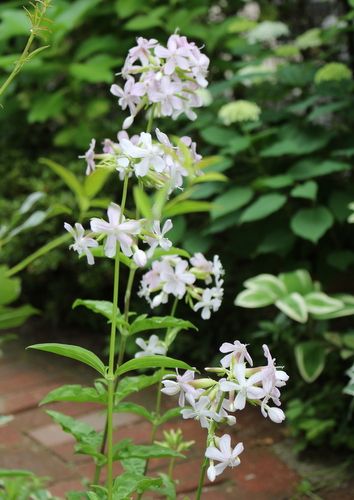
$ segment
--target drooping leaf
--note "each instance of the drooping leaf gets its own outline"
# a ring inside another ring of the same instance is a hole
[[[79,306],[83,306],[94,312],[103,316],[111,321],[113,313],[113,303],[109,301],[101,300],[80,299],[76,299],[73,305],[73,309]],[[117,308],[116,312],[117,316],[122,316],[118,308]]]
[[[298,368],[301,375],[304,380],[309,383],[314,382],[321,374],[325,366],[326,352],[323,343],[316,341],[306,341],[296,345],[295,350],[295,356]]]
[[[105,374],[105,366],[98,356],[92,352],[84,348],[78,346],[66,344],[52,343],[43,343],[29,346],[27,349],[34,349],[43,351],[74,359],[91,367],[104,376]]]
[[[151,413],[144,407],[138,404],[130,402],[122,402],[117,404],[114,408],[114,412],[119,413],[132,413],[141,416],[150,422],[154,422],[154,417],[152,413]]]
[[[40,405],[61,401],[69,402],[92,403],[97,403],[106,404],[106,398],[105,394],[98,393],[96,389],[92,387],[85,387],[78,384],[73,385],[65,385],[57,388],[51,391],[41,400]]]
[[[326,314],[338,311],[344,306],[343,302],[339,300],[329,296],[322,292],[312,292],[304,297],[306,302],[307,308],[310,313],[314,315],[321,314]]]
[[[326,207],[322,206],[318,206],[313,208],[301,209],[292,217],[290,225],[293,232],[298,236],[315,243],[322,237],[333,224],[334,220],[332,215]]]
[[[276,301],[275,304],[281,311],[292,319],[298,322],[303,323],[307,322],[308,316],[308,312],[304,298],[297,292],[294,292],[287,296],[283,298]]]
[[[146,357],[132,359],[120,366],[116,372],[116,376],[121,375],[127,372],[140,369],[157,368],[179,368],[187,370],[193,370],[195,369],[183,361],[174,359],[166,356],[144,356]]]
[[[329,160],[322,161],[314,159],[315,160],[309,160],[305,159],[307,160],[302,160],[294,165],[288,170],[287,175],[291,176],[295,180],[303,180],[317,177],[327,175],[333,173],[350,170],[351,166],[347,163],[337,161]]]
[[[30,317],[36,314],[40,314],[38,310],[29,305],[24,305],[19,307],[14,308],[6,307],[0,307],[0,330],[10,328],[14,328],[20,326]]]

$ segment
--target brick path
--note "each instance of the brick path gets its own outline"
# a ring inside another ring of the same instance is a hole
[[[0,361],[0,414],[11,414],[16,418],[9,424],[0,428],[0,468],[29,469],[41,476],[50,477],[49,489],[55,495],[64,498],[67,491],[83,488],[81,480],[93,478],[93,463],[86,455],[73,455],[73,440],[56,425],[52,421],[43,408],[38,408],[38,403],[51,389],[66,383],[90,383],[94,374],[77,364],[49,354],[23,350],[23,346],[18,342],[11,347]],[[234,429],[233,441],[242,440],[245,446],[241,465],[235,469],[230,469],[213,484],[206,483],[203,496],[204,500],[279,500],[301,498],[295,495],[300,478],[294,467],[288,466],[275,452],[278,444],[284,442],[285,426],[278,426],[267,421],[252,408],[238,415],[238,424]],[[197,485],[206,432],[194,421],[179,420],[168,424],[163,428],[178,427],[182,429],[186,440],[195,440],[196,444],[188,455],[187,460],[176,462],[175,475],[179,481],[178,490],[180,499],[192,498]],[[77,417],[101,430],[104,424],[104,418],[99,406],[92,404],[57,403],[45,406],[69,415]],[[150,425],[135,415],[121,414],[116,434],[117,438],[132,437],[136,443],[149,443]],[[153,404],[154,396],[150,390],[135,397],[136,401]],[[319,498],[350,500],[345,490],[341,490]],[[166,471],[166,461],[156,459],[151,461],[151,470]]]

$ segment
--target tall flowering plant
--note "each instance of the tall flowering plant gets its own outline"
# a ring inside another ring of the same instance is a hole
[[[157,491],[169,498],[174,498],[173,466],[175,461],[192,443],[185,443],[180,431],[165,432],[163,442],[154,441],[158,427],[179,414],[185,419],[196,419],[207,432],[206,448],[197,495],[199,500],[206,473],[211,482],[228,467],[238,466],[243,448],[243,443],[231,444],[231,435],[219,432],[224,426],[236,424],[236,413],[245,408],[247,402],[260,407],[262,415],[279,424],[285,418],[280,406],[280,388],[285,385],[288,375],[275,364],[267,346],[263,346],[266,361],[263,366],[255,367],[246,346],[238,341],[222,344],[220,350],[223,355],[220,366],[205,369],[216,377],[194,378],[197,370],[183,361],[166,356],[180,331],[196,327],[190,322],[176,317],[178,302],[183,300],[206,321],[220,308],[223,297],[224,270],[218,255],[209,260],[200,251],[193,255],[173,246],[169,236],[174,222],[163,214],[166,200],[174,200],[178,204],[181,191],[188,180],[205,175],[200,167],[201,157],[190,137],[171,138],[158,128],[153,129],[155,119],[161,116],[176,118],[183,113],[190,119],[196,119],[194,109],[202,104],[198,91],[207,85],[208,59],[194,43],[175,33],[169,39],[166,47],[151,39],[138,38],[136,46],[130,49],[121,74],[125,82],[123,86],[113,85],[111,89],[122,109],[128,109],[130,114],[122,126],[127,130],[138,113],[144,110],[148,119],[146,131],[131,136],[124,130],[118,132],[116,140],[104,139],[102,152],[96,152],[96,142],[93,138],[85,155],[87,176],[97,169],[108,169],[116,173],[116,181],[121,187],[120,203],[111,202],[104,218],[92,217],[85,228],[81,223],[63,224],[74,240],[69,248],[87,260],[88,265],[95,265],[95,259],[106,258],[114,262],[112,302],[77,299],[74,306],[84,306],[106,317],[111,325],[108,365],[91,351],[74,345],[54,344],[38,344],[30,347],[73,358],[92,367],[100,375],[93,387],[63,386],[49,393],[42,402],[64,401],[97,402],[106,409],[106,426],[101,434],[86,425],[78,425],[76,420],[53,410],[47,413],[76,438],[76,452],[91,455],[96,464],[95,475],[84,498],[111,499],[129,498],[134,491],[140,496],[147,490]],[[113,432],[113,413],[134,412],[152,423],[151,444],[136,446],[130,439],[114,443]],[[143,269],[138,294],[152,309],[170,303],[171,313],[165,316],[138,315],[130,310],[130,302],[137,271]],[[157,383],[156,409],[152,412],[139,405],[125,400],[130,394]],[[147,475],[149,458],[166,457],[171,461],[167,474],[151,477]],[[119,309],[120,265],[128,266],[129,274],[125,286],[123,307]],[[161,394],[178,397],[178,406],[162,414],[161,407]],[[137,335],[136,342],[138,349],[133,359],[124,361],[127,338]],[[113,465],[115,461],[120,461],[124,471],[120,476],[114,478]],[[125,375],[133,371],[144,369],[155,370],[151,375]],[[128,208],[128,189],[133,191],[136,206]],[[101,474],[104,466],[107,470],[107,479],[103,485]],[[147,192],[153,193],[154,204],[150,205]],[[68,498],[79,498],[73,492]]]

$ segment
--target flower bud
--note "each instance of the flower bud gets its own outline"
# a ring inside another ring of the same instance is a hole
[[[147,257],[144,251],[141,250],[137,248],[134,253],[133,258],[133,259],[135,263],[138,267],[143,267],[146,265],[147,261]]]
[[[190,386],[191,385],[196,388],[207,388],[212,386],[216,384],[217,382],[212,379],[208,378],[204,378],[200,379],[197,379],[190,382]]]

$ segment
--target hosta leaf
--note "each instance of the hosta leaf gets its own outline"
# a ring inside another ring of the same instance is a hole
[[[329,296],[322,292],[312,292],[304,297],[306,302],[307,308],[310,313],[314,315],[321,314],[326,314],[338,311],[344,306],[343,302],[339,300]]]
[[[292,319],[301,323],[305,323],[308,318],[308,313],[305,300],[299,293],[293,292],[288,296],[284,298],[278,300],[274,303],[281,311]]]
[[[288,293],[297,292],[303,295],[307,294],[314,291],[314,285],[312,281],[311,277],[307,270],[299,269],[298,270],[286,273],[279,274],[279,278],[284,284]]]
[[[315,243],[322,237],[333,224],[334,218],[327,208],[323,206],[319,206],[313,208],[301,209],[292,217],[290,225],[292,230],[296,235]]]
[[[311,383],[317,379],[322,372],[325,366],[326,352],[323,343],[316,341],[307,341],[298,344],[295,348],[295,356],[298,368],[301,375],[306,382]]]
[[[105,366],[101,360],[92,352],[84,348],[78,346],[66,344],[50,343],[43,343],[29,346],[27,349],[34,349],[48,352],[73,359],[74,359],[91,367],[104,376],[105,374]]]
[[[193,370],[195,369],[183,361],[174,359],[166,356],[144,356],[146,357],[132,359],[120,366],[116,372],[116,376],[121,375],[127,372],[140,369],[155,368],[159,367],[164,368],[179,368],[187,370]]]
[[[283,282],[277,277],[270,274],[262,274],[247,280],[244,284],[245,288],[256,289],[261,288],[271,293],[277,297],[286,296],[287,290]]]
[[[243,291],[238,294],[235,300],[235,305],[242,307],[249,308],[253,308],[264,307],[272,304],[277,300],[277,296],[268,290],[259,288],[255,289],[248,289]]]
[[[257,220],[263,219],[274,213],[280,209],[285,203],[287,199],[286,196],[276,193],[271,194],[266,194],[261,196],[253,203],[245,209],[241,215],[240,220],[241,223],[251,222]]]
[[[142,315],[135,319],[134,321],[130,326],[130,333],[133,334],[143,331],[158,329],[172,328],[177,327],[181,329],[188,329],[192,328],[198,330],[190,321],[179,319],[171,316],[159,317],[147,317],[146,315]]]
[[[342,294],[336,294],[334,298],[338,299],[343,303],[343,307],[335,311],[328,313],[316,314],[316,319],[326,320],[327,319],[331,319],[348,316],[354,315],[354,298],[352,295]]]
[[[40,405],[60,401],[70,402],[91,403],[97,403],[106,404],[106,398],[105,394],[99,394],[95,388],[91,387],[84,387],[78,384],[74,385],[65,385],[57,388],[51,391],[41,400]]]

